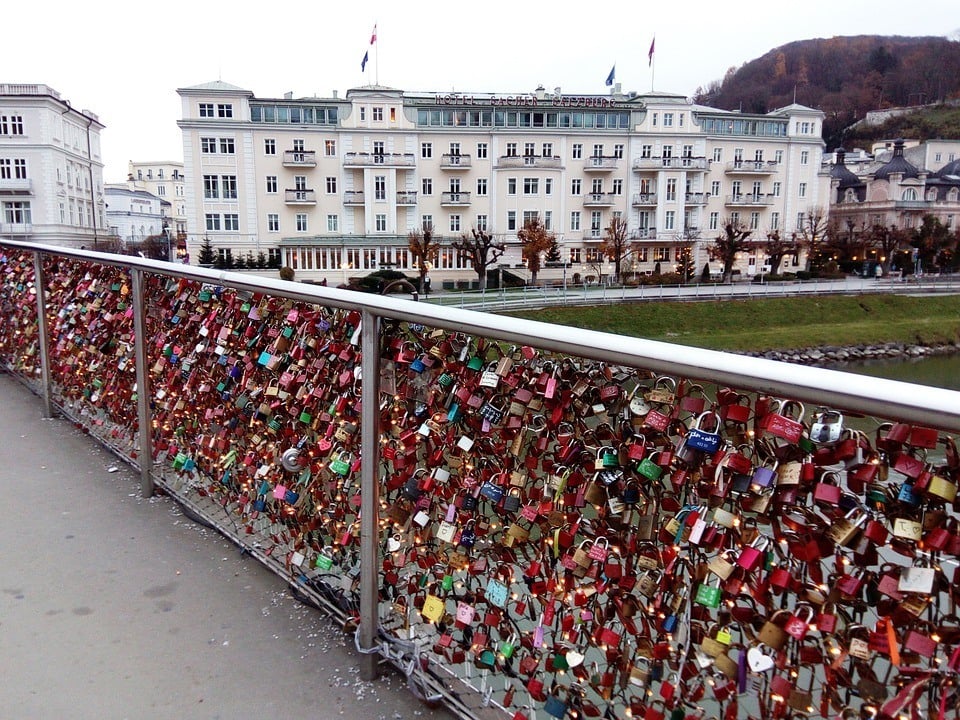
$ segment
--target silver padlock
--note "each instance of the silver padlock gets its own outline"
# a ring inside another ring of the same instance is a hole
[[[826,410],[817,414],[811,427],[809,435],[812,442],[821,445],[829,445],[838,442],[842,437],[844,417],[840,412],[832,410]]]

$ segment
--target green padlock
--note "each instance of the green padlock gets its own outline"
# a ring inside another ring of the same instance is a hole
[[[444,591],[448,591],[452,590],[454,582],[454,578],[451,574],[445,574],[442,579],[441,586]]]
[[[477,664],[485,668],[491,668],[495,667],[496,657],[493,651],[489,649],[485,649],[479,656],[477,660]]]
[[[619,456],[613,447],[606,447],[601,450],[601,463],[603,468],[619,468]]]
[[[173,469],[178,470],[182,469],[186,463],[187,457],[185,453],[178,453],[175,457],[173,463]]]
[[[468,361],[467,366],[469,369],[478,371],[483,368],[483,360],[478,356],[474,356]]]
[[[315,564],[316,567],[322,570],[329,570],[332,566],[333,563],[332,550],[327,547],[322,549],[316,559]]]
[[[338,475],[345,476],[350,473],[350,464],[349,460],[353,457],[347,452],[341,452],[330,464],[331,471]]]
[[[303,411],[299,416],[299,422],[307,424],[312,421],[312,416],[308,411]]]
[[[500,643],[499,650],[500,655],[505,659],[510,659],[514,653],[516,648],[517,638],[516,633],[512,634],[505,640]]]
[[[637,466],[637,472],[651,480],[658,480],[663,472],[663,469],[653,461],[652,456],[643,459]]]
[[[698,587],[694,601],[703,606],[714,609],[718,608],[721,600],[721,590],[719,586],[720,577],[715,578],[716,585],[710,585],[706,583],[701,583]]]

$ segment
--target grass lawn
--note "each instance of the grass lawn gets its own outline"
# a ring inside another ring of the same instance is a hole
[[[625,303],[589,307],[555,308],[505,314],[541,321],[711,349],[735,351],[786,349],[900,342],[912,344],[935,344],[960,340],[960,295],[917,297],[897,295],[866,295],[862,296],[831,296],[699,302],[655,302]]]

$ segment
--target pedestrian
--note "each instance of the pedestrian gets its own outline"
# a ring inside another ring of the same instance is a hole
[[[876,280],[880,280],[883,274],[883,270],[881,264],[877,263],[875,267],[875,276]]]

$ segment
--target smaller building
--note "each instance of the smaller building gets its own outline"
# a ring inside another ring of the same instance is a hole
[[[104,187],[107,204],[106,216],[112,235],[119,240],[122,249],[127,252],[145,250],[143,246],[149,242],[159,245],[164,251],[163,253],[143,252],[148,255],[161,254],[165,257],[170,257],[168,251],[171,246],[171,239],[168,234],[162,207],[164,201],[144,190],[134,190],[123,184],[109,184]]]

